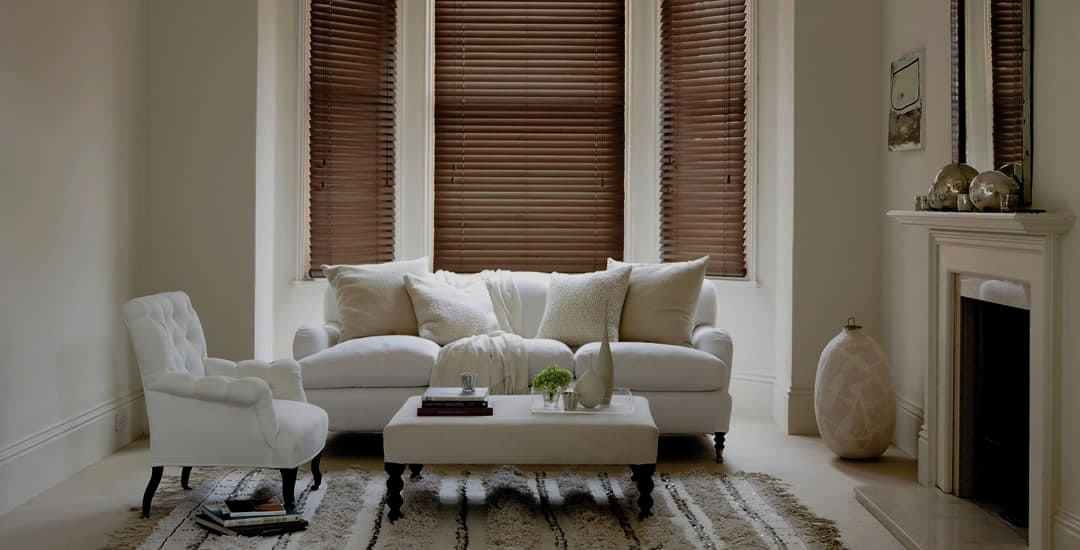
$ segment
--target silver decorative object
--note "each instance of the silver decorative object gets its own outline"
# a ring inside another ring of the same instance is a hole
[[[981,211],[992,212],[1000,211],[1002,196],[1013,194],[1019,195],[1020,185],[1013,179],[1000,171],[987,171],[978,175],[972,182],[969,189],[970,199],[975,208]]]
[[[563,406],[564,410],[573,410],[577,408],[578,402],[576,393],[573,391],[562,391]]]
[[[957,207],[958,211],[965,212],[970,212],[973,210],[973,206],[971,202],[970,197],[967,193],[961,193],[957,195]]]
[[[974,168],[966,164],[958,163],[953,163],[945,166],[938,172],[930,189],[929,193],[932,206],[939,204],[935,209],[957,210],[957,195],[968,192],[971,183],[978,173]]]
[[[1010,193],[1010,194],[1000,196],[1000,212],[1015,212],[1019,202],[1019,194]]]
[[[915,211],[927,211],[931,209],[929,204],[929,200],[927,195],[915,195]]]
[[[478,373],[461,373],[460,378],[461,378],[462,392],[468,394],[474,393],[475,389],[475,383],[479,376]]]
[[[926,196],[927,198],[928,210],[940,210],[943,208],[943,204],[937,195],[935,189],[935,185],[931,184]]]
[[[1012,163],[1007,163],[998,168],[998,171],[1005,174],[1014,180],[1022,191],[1024,188],[1024,177],[1023,166],[1021,162],[1010,162]]]

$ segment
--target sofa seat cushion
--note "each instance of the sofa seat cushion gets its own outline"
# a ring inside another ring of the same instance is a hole
[[[711,391],[725,389],[729,367],[713,355],[693,348],[664,344],[637,342],[611,342],[611,347],[614,366],[614,386],[628,388],[632,391]],[[580,377],[597,362],[600,346],[597,341],[580,347],[575,354],[575,377]]]
[[[523,340],[524,346],[528,356],[528,368],[530,385],[534,376],[546,368],[556,364],[560,367],[574,372],[574,354],[568,346],[560,341],[549,339],[532,338]]]
[[[309,356],[301,360],[303,385],[307,389],[402,387],[428,386],[440,347],[436,342],[415,336],[399,335],[386,335],[359,338],[346,341]]]

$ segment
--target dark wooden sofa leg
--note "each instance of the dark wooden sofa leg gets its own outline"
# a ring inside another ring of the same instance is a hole
[[[714,435],[715,459],[717,463],[723,463],[723,452],[725,445],[726,432],[716,432]]]
[[[154,466],[152,469],[151,477],[145,489],[142,502],[142,514],[143,518],[149,518],[151,507],[151,502],[162,477],[164,468],[163,466]]]
[[[182,468],[181,477],[181,487],[185,490],[191,490],[191,487],[189,485],[190,474],[193,467],[188,466]]]
[[[294,494],[298,468],[292,468],[290,469],[280,469],[282,480],[282,492],[284,505],[287,510],[292,510],[295,506],[295,498]]]
[[[311,470],[313,478],[313,484],[311,490],[314,491],[319,489],[321,485],[322,473],[320,467],[322,452],[321,450],[311,461]]]

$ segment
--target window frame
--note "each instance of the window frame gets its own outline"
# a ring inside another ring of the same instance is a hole
[[[396,65],[398,101],[395,110],[397,156],[395,162],[395,260],[434,255],[434,0],[397,0]],[[626,4],[624,128],[643,128],[648,131],[624,133],[624,260],[630,262],[658,262],[660,257],[660,166],[661,150],[660,127],[660,0],[631,0]],[[750,103],[746,121],[747,165],[746,186],[746,275],[742,277],[710,276],[706,278],[725,287],[760,287],[758,263],[758,155],[758,6],[756,1],[747,1],[747,96]],[[297,167],[297,245],[294,252],[295,281],[326,282],[306,275],[310,244],[309,223],[309,88],[309,0],[298,1],[299,21],[298,43],[297,124],[299,153]],[[403,160],[405,150],[422,153],[425,161],[404,166]],[[413,89],[421,98],[405,110],[402,98]],[[634,93],[639,78],[652,83],[647,93]],[[423,74],[406,74],[403,68],[423,66]],[[420,223],[405,223],[404,219],[422,213]],[[651,43],[651,48],[633,48],[639,39]]]

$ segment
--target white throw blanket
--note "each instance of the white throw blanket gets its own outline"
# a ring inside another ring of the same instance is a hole
[[[438,271],[435,276],[452,285],[467,277],[481,277],[487,286],[500,328],[499,332],[462,338],[443,346],[439,353],[431,377],[430,386],[460,386],[460,374],[469,372],[478,374],[477,385],[488,387],[491,394],[520,394],[528,392],[528,359],[523,340],[516,332],[521,328],[522,318],[520,295],[509,271],[485,271],[475,275],[460,275],[445,271]]]

